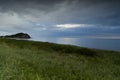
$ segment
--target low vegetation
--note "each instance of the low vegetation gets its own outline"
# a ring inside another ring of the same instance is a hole
[[[39,42],[20,40],[8,39],[0,38],[0,80],[120,80],[120,52],[111,51],[107,51],[92,49],[85,48],[69,45],[63,45],[45,42]]]

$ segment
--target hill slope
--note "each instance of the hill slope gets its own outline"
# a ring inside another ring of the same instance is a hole
[[[5,39],[1,38],[0,41],[0,80],[120,80],[120,53],[118,52],[110,51],[106,51],[91,49],[84,48],[68,45],[62,45],[50,43],[28,41],[20,40]]]

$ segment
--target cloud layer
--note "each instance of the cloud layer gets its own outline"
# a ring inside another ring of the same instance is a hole
[[[65,35],[69,34],[74,35],[81,35],[81,33],[89,34],[96,33],[114,33],[117,31],[118,35],[120,32],[116,30],[120,30],[119,25],[120,27],[120,21],[119,23],[120,17],[120,13],[119,9],[120,5],[119,6],[120,2],[119,0],[0,0],[0,30],[1,34],[5,34],[19,32],[27,32],[31,34],[32,35],[39,35],[56,35],[54,34],[62,35],[64,34]],[[63,32],[62,28],[65,28],[64,32]],[[82,30],[81,28],[82,26]]]

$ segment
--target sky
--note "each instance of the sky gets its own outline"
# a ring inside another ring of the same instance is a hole
[[[29,34],[33,37],[49,36],[62,36],[60,37],[67,36],[83,36],[88,35],[86,36],[95,35],[106,35],[119,36],[120,34],[120,1],[118,0],[0,0],[0,35],[15,34],[13,33],[24,32]]]

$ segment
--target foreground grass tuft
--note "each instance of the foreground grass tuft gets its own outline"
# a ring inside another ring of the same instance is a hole
[[[92,49],[77,47],[78,46],[65,45],[61,45],[45,42],[37,42],[20,40],[4,39],[0,39],[0,80],[120,80],[120,54],[119,52],[109,51],[96,50]]]

